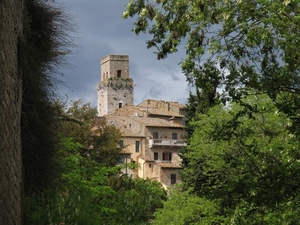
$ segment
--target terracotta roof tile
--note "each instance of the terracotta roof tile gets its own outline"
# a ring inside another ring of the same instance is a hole
[[[171,162],[156,162],[154,163],[158,165],[162,168],[176,168],[180,169],[183,168],[179,165],[175,164]]]
[[[114,126],[119,129],[122,134],[122,136],[127,137],[145,137],[144,135],[140,133],[134,132],[126,126],[128,124],[125,124],[126,119],[128,119],[128,117],[118,116],[107,115],[106,117],[107,123]]]
[[[183,125],[172,121],[168,121],[160,118],[156,118],[142,117],[129,117],[132,119],[139,122],[140,123],[144,124],[145,126],[156,127],[171,127],[181,128],[185,127]]]
[[[150,115],[156,115],[167,116],[184,117],[184,116],[179,114],[175,112],[169,111],[163,109],[153,108],[149,108],[140,106],[140,110],[144,111]]]
[[[152,162],[156,160],[149,158],[151,157],[143,156],[142,155],[137,158],[139,158],[143,159],[143,160]]]

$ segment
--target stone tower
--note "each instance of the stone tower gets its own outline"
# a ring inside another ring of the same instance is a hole
[[[108,55],[104,57],[100,60],[101,68],[101,81],[98,86],[97,90],[98,94],[98,116],[102,116],[113,113],[117,108],[120,108],[125,105],[133,105],[134,101],[134,85],[132,80],[129,75],[129,55]]]

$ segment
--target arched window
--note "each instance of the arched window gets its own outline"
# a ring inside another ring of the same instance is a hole
[[[153,132],[153,139],[158,139],[158,132]]]
[[[173,140],[177,140],[177,133],[172,133],[172,138]]]

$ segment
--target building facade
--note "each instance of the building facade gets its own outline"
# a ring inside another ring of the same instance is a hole
[[[122,137],[120,144],[124,149],[124,161],[137,164],[137,169],[133,171],[126,170],[127,173],[135,177],[156,180],[162,183],[164,187],[169,187],[181,182],[180,172],[181,168],[181,159],[178,154],[180,148],[186,145],[184,141],[185,132],[184,131],[184,118],[185,112],[184,105],[177,103],[179,102],[156,100],[148,99],[135,106],[133,104],[133,86],[124,86],[123,89],[114,90],[107,88],[99,88],[100,84],[98,87],[98,108],[99,116],[103,116],[108,124],[113,125],[121,131]],[[104,57],[101,61],[102,79],[106,80],[117,74],[114,72],[119,70],[124,71],[124,78],[129,79],[127,56],[117,55],[121,58],[125,60],[115,67],[110,59],[114,58],[110,55],[109,57]],[[121,98],[108,96],[124,96],[125,93],[132,93],[132,98],[126,100]],[[120,102],[123,104],[115,104]]]

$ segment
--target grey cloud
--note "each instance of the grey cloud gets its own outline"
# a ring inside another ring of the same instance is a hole
[[[68,95],[69,99],[75,100],[79,98],[92,103],[92,105],[96,105],[97,99],[96,85],[100,82],[100,59],[108,54],[128,54],[130,57],[130,75],[134,80],[137,85],[135,88],[135,104],[136,104],[148,98],[159,98],[169,100],[181,101],[188,97],[187,86],[185,79],[178,64],[183,56],[177,53],[168,57],[167,59],[158,61],[154,53],[155,49],[147,49],[145,42],[151,36],[143,34],[137,37],[132,31],[134,19],[122,20],[121,17],[122,13],[128,0],[102,0],[98,1],[92,0],[56,0],[68,8],[68,13],[74,15],[74,22],[79,27],[75,36],[81,38],[79,52],[67,60],[74,69],[67,67],[63,67],[62,71],[66,76],[63,81],[67,87],[61,87],[59,91],[61,96]]]

